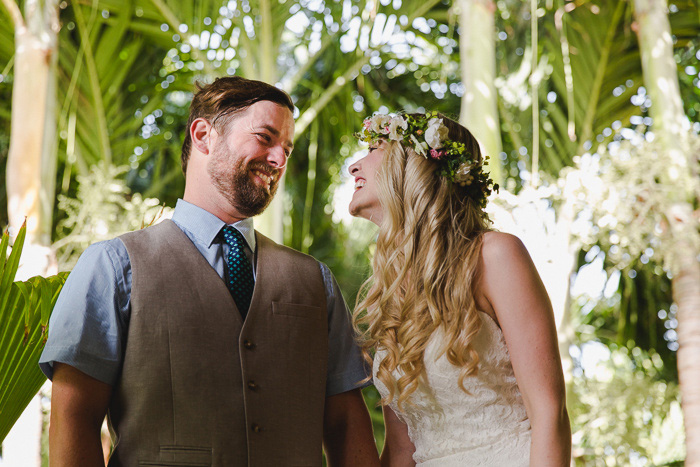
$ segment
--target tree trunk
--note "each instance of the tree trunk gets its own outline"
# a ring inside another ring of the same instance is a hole
[[[700,466],[700,328],[700,264],[697,259],[699,252],[692,254],[681,254],[688,251],[688,245],[678,244],[680,271],[675,274],[672,280],[673,298],[678,307],[677,317],[678,321],[678,341],[680,345],[678,351],[678,369],[686,436],[686,467],[695,467]]]
[[[258,79],[274,86],[279,76],[276,60],[277,54],[274,48],[274,41],[273,36],[276,32],[271,30],[272,18],[270,0],[261,0],[260,7],[262,17],[261,28],[259,32],[261,50],[254,56],[257,60],[257,77],[247,76],[252,79]],[[283,243],[284,239],[285,193],[285,177],[280,181],[276,195],[265,211],[256,218],[256,229],[278,243]]]
[[[15,56],[10,143],[6,173],[9,224],[12,234],[16,235],[25,219],[27,220],[27,237],[16,280],[23,280],[36,275],[44,275],[57,272],[55,256],[50,247],[53,205],[55,196],[56,158],[56,84],[54,71],[57,59],[57,37],[59,28],[57,0],[27,0],[23,17],[16,3],[11,0],[2,0],[13,19],[15,31]],[[41,412],[38,395],[34,403],[30,404],[6,440],[4,462],[8,465],[19,465],[31,467],[40,465]]]
[[[696,195],[679,189],[673,195],[674,213],[668,214],[669,224],[666,241],[674,246],[667,248],[675,255],[671,262],[673,266],[673,297],[678,307],[678,369],[686,435],[686,467],[700,467],[700,363],[700,265],[697,260],[699,253],[690,240],[695,225],[692,204]],[[679,89],[677,66],[673,56],[671,32],[665,0],[634,0],[635,16],[643,70],[645,86],[652,102],[650,113],[653,120],[653,130],[670,162],[666,175],[662,181],[663,185],[682,187],[681,177],[689,176],[690,155],[683,152],[690,125],[684,113]]]
[[[53,204],[55,196],[56,156],[56,87],[54,70],[57,58],[58,0],[28,0],[25,5],[24,19],[19,15],[14,15],[15,25],[15,62],[12,106],[10,145],[6,172],[9,225],[15,235],[26,218],[27,222],[27,235],[22,264],[16,280],[21,280],[34,275],[50,273],[56,262],[50,249]],[[6,5],[14,3],[5,0]]]
[[[499,155],[502,150],[496,91],[494,81],[496,75],[495,56],[495,28],[494,13],[496,8],[493,0],[459,0],[455,3],[459,10],[460,40],[460,64],[462,81],[464,88],[461,105],[460,122],[470,130],[480,143],[485,154],[490,156],[491,160],[487,167],[496,182],[502,184],[503,178]]]

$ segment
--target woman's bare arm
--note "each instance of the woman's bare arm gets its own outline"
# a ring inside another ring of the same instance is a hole
[[[552,308],[547,292],[525,247],[517,237],[505,233],[489,232],[484,237],[481,260],[481,277],[477,290],[478,302],[487,302],[483,307],[492,309],[483,311],[493,313],[503,332],[518,385],[523,397],[532,428],[532,437],[530,466],[570,466],[571,434],[565,399],[565,387]]]

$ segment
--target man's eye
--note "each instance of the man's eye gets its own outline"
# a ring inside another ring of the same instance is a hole
[[[271,141],[271,137],[268,135],[264,133],[258,133],[258,136],[262,138],[264,141],[269,142]]]

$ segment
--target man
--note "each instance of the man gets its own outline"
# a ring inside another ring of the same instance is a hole
[[[293,104],[287,94],[265,83],[229,76],[198,90],[193,99],[181,158],[186,184],[183,200],[178,201],[172,220],[92,246],[84,253],[66,283],[51,317],[49,338],[39,364],[53,382],[50,433],[50,462],[53,467],[103,465],[99,431],[106,413],[115,446],[108,465],[320,466],[322,443],[330,465],[378,465],[369,417],[358,386],[367,373],[353,342],[346,308],[336,283],[326,266],[310,257],[278,245],[253,230],[252,216],[262,212],[274,196],[293,146]]]

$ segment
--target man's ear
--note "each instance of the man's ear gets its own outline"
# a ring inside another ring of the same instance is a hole
[[[212,136],[212,131],[215,131],[209,122],[203,118],[197,118],[192,123],[189,129],[192,142],[192,147],[195,148],[204,155],[208,155],[210,150],[209,142]]]

